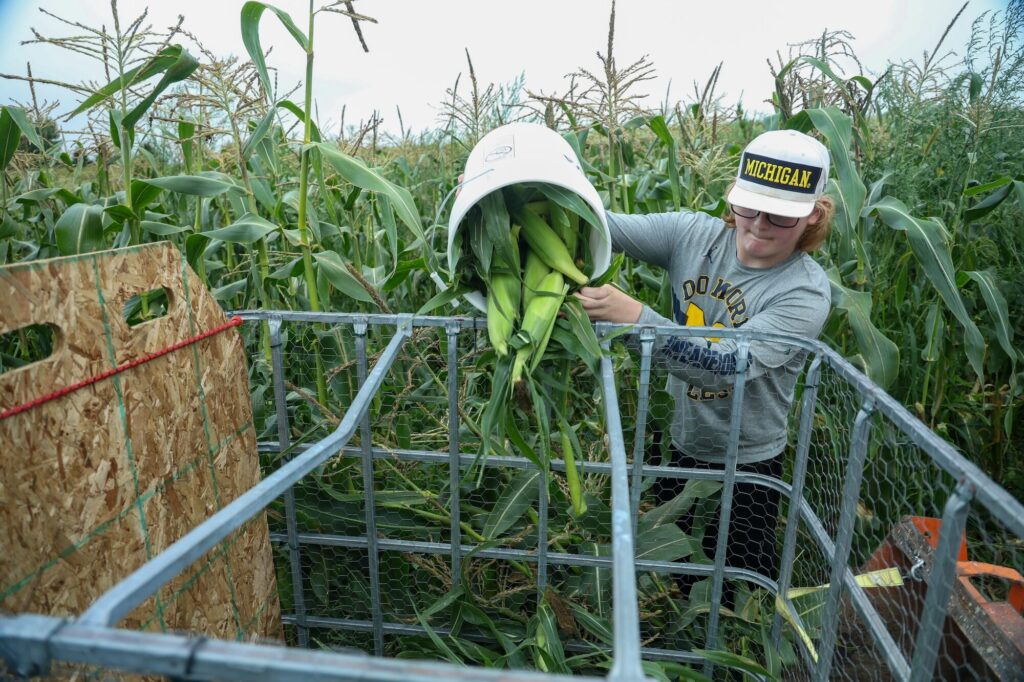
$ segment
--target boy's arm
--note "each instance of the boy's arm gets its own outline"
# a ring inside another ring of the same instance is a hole
[[[654,356],[672,374],[688,382],[709,390],[720,390],[735,383],[738,359],[736,338],[724,338],[717,342],[710,342],[702,336],[660,338],[655,342]],[[750,318],[743,326],[742,330],[768,332],[814,338],[818,336],[829,313],[830,301],[823,293],[809,286],[795,289],[769,308]],[[788,344],[763,340],[752,340],[746,377],[750,379],[782,366],[793,358],[796,348]],[[679,326],[645,306],[637,325],[660,325]]]
[[[673,212],[641,215],[630,215],[606,212],[606,217],[612,241],[613,248],[641,261],[665,268],[669,267],[671,258],[681,247],[685,249],[693,237],[693,231],[705,223],[716,219],[706,214],[690,211]]]

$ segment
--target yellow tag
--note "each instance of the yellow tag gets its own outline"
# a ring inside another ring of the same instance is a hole
[[[904,583],[898,568],[891,567],[857,575],[855,579],[858,585],[863,588],[892,587],[901,587]],[[777,596],[776,601],[776,609],[782,617],[798,634],[810,653],[815,663],[818,657],[811,637],[798,623],[783,600]],[[827,583],[819,586],[790,589],[787,596],[790,600],[826,590],[831,585]]]

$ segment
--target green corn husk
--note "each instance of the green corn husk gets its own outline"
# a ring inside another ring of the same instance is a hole
[[[501,356],[508,355],[508,341],[514,331],[514,325],[518,317],[521,294],[521,286],[517,276],[509,273],[500,273],[491,276],[487,301],[487,326],[489,339],[496,352]]]
[[[531,249],[526,254],[523,275],[523,284],[522,303],[523,309],[526,309],[529,305],[544,278],[552,271]]]
[[[582,285],[586,284],[589,279],[576,265],[565,244],[552,228],[535,212],[526,205],[517,212],[516,220],[522,225],[522,233],[531,250],[537,254],[548,266],[566,276],[577,284]]]
[[[570,214],[563,208],[555,202],[549,201],[549,205],[550,225],[557,235],[561,238],[574,262],[577,252],[578,240],[577,236],[578,222],[578,216],[572,214],[574,221],[570,218]]]
[[[567,290],[562,274],[558,272],[551,272],[542,281],[535,296],[523,314],[521,329],[529,337],[529,343],[523,345],[517,352],[512,372],[513,386],[521,383],[526,364],[532,355],[536,351],[549,335],[549,331],[557,317],[558,312]]]

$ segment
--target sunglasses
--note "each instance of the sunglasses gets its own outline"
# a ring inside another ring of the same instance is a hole
[[[801,218],[793,217],[781,216],[769,213],[765,213],[768,222],[775,226],[783,228],[791,228],[796,226],[799,222]],[[755,219],[763,212],[747,208],[737,206],[730,204],[730,207],[733,214],[747,219]]]

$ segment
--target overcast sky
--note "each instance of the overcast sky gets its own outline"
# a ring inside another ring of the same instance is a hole
[[[418,131],[434,127],[445,92],[466,68],[465,49],[470,50],[479,83],[507,83],[522,73],[532,91],[561,92],[567,84],[565,75],[582,67],[596,72],[600,67],[595,51],[605,52],[610,0],[356,0],[355,8],[379,21],[362,29],[371,52],[364,54],[347,18],[332,14],[317,15],[314,90],[322,122],[338,125],[342,105],[347,105],[346,124],[354,124],[380,110],[386,128],[397,132],[396,106],[400,107],[406,127]],[[876,0],[799,2],[755,1],[692,2],[681,0],[618,0],[615,57],[621,67],[647,54],[659,77],[646,84],[652,108],[668,97],[671,102],[692,98],[694,79],[703,83],[720,61],[724,61],[718,90],[730,105],[741,99],[747,109],[766,111],[773,83],[765,59],[788,53],[788,45],[820,35],[824,29],[845,29],[853,35],[855,49],[868,75],[880,73],[888,60],[917,57],[933,47],[964,0]],[[94,26],[112,25],[110,3],[105,0],[0,0],[0,17],[6,39],[0,43],[0,72],[22,74],[30,60],[35,76],[65,81],[102,78],[100,65],[50,46],[18,44],[31,38],[30,26],[51,37],[78,32],[37,11],[40,6],[68,19]],[[245,55],[238,25],[242,0],[181,0],[157,2],[119,0],[122,26],[150,5],[149,21],[157,30],[174,24],[179,13],[185,16],[185,24],[216,55]],[[260,23],[264,47],[275,46],[268,63],[279,70],[280,84],[297,84],[304,76],[304,55],[269,11]],[[1006,0],[972,0],[942,47],[962,54],[972,20],[984,11],[1004,8]],[[306,30],[308,1],[278,0],[273,4],[290,13],[298,27]],[[29,100],[27,85],[0,78],[0,101]],[[40,88],[39,97],[61,101],[60,113],[73,109],[78,100],[67,92]]]

